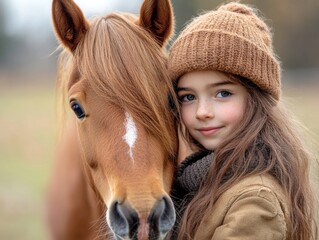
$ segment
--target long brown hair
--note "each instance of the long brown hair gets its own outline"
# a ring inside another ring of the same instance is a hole
[[[198,192],[186,208],[179,227],[178,240],[193,239],[196,231],[203,218],[202,214],[212,207],[220,196],[237,182],[247,176],[268,173],[275,177],[284,190],[288,200],[288,209],[290,216],[287,224],[288,228],[288,239],[299,240],[308,240],[314,238],[312,234],[312,225],[314,222],[314,217],[311,211],[314,203],[313,194],[310,187],[308,163],[310,158],[300,138],[297,133],[297,129],[294,122],[284,109],[271,95],[266,93],[245,79],[240,78],[240,82],[248,89],[247,107],[242,121],[235,132],[230,136],[215,150],[213,159],[208,174]]]

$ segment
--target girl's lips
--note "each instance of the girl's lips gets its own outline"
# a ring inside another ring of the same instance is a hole
[[[221,130],[221,127],[217,127],[215,128],[201,128],[197,130],[201,133],[201,134],[205,136],[209,136],[215,134],[220,128]]]

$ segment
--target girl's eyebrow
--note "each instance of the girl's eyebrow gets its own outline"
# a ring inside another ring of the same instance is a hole
[[[227,85],[236,85],[236,83],[232,81],[228,80],[224,80],[219,82],[213,83],[208,85],[208,87],[217,87]],[[177,90],[177,92],[182,91],[186,91],[191,90],[191,88],[185,87],[178,87]]]
[[[216,87],[226,85],[236,85],[236,83],[232,81],[228,80],[222,80],[224,81],[214,83],[207,85],[210,87]]]
[[[190,90],[190,88],[184,87],[178,87],[177,90],[177,92],[182,91],[186,91]]]

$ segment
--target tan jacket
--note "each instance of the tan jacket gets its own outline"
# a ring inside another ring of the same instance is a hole
[[[227,191],[218,199],[211,212],[205,213],[203,221],[199,227],[194,239],[199,240],[262,240],[287,240],[287,221],[289,214],[286,209],[286,201],[281,187],[273,177],[269,175],[255,175],[244,179],[232,187]]]

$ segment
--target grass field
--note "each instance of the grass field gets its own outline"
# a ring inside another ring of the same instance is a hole
[[[43,199],[52,160],[54,141],[54,100],[53,86],[47,86],[43,87],[35,86],[28,86],[30,87],[1,89],[0,96],[1,113],[0,114],[0,129],[1,134],[0,139],[0,239],[7,240],[17,240],[21,239],[28,240],[47,239],[43,222]]]
[[[7,240],[42,240],[47,239],[44,221],[43,223],[44,196],[49,175],[52,164],[55,140],[54,99],[53,85],[48,86],[8,87],[0,88],[0,104],[1,108],[0,115],[0,239]],[[318,89],[303,89],[298,87],[290,86],[286,88],[286,95],[291,110],[296,113],[299,117],[311,131],[315,137],[315,140],[319,142],[319,113],[318,109],[319,101]],[[317,190],[319,185],[319,180],[315,178],[318,174],[318,165],[314,165],[313,170],[313,177]]]

